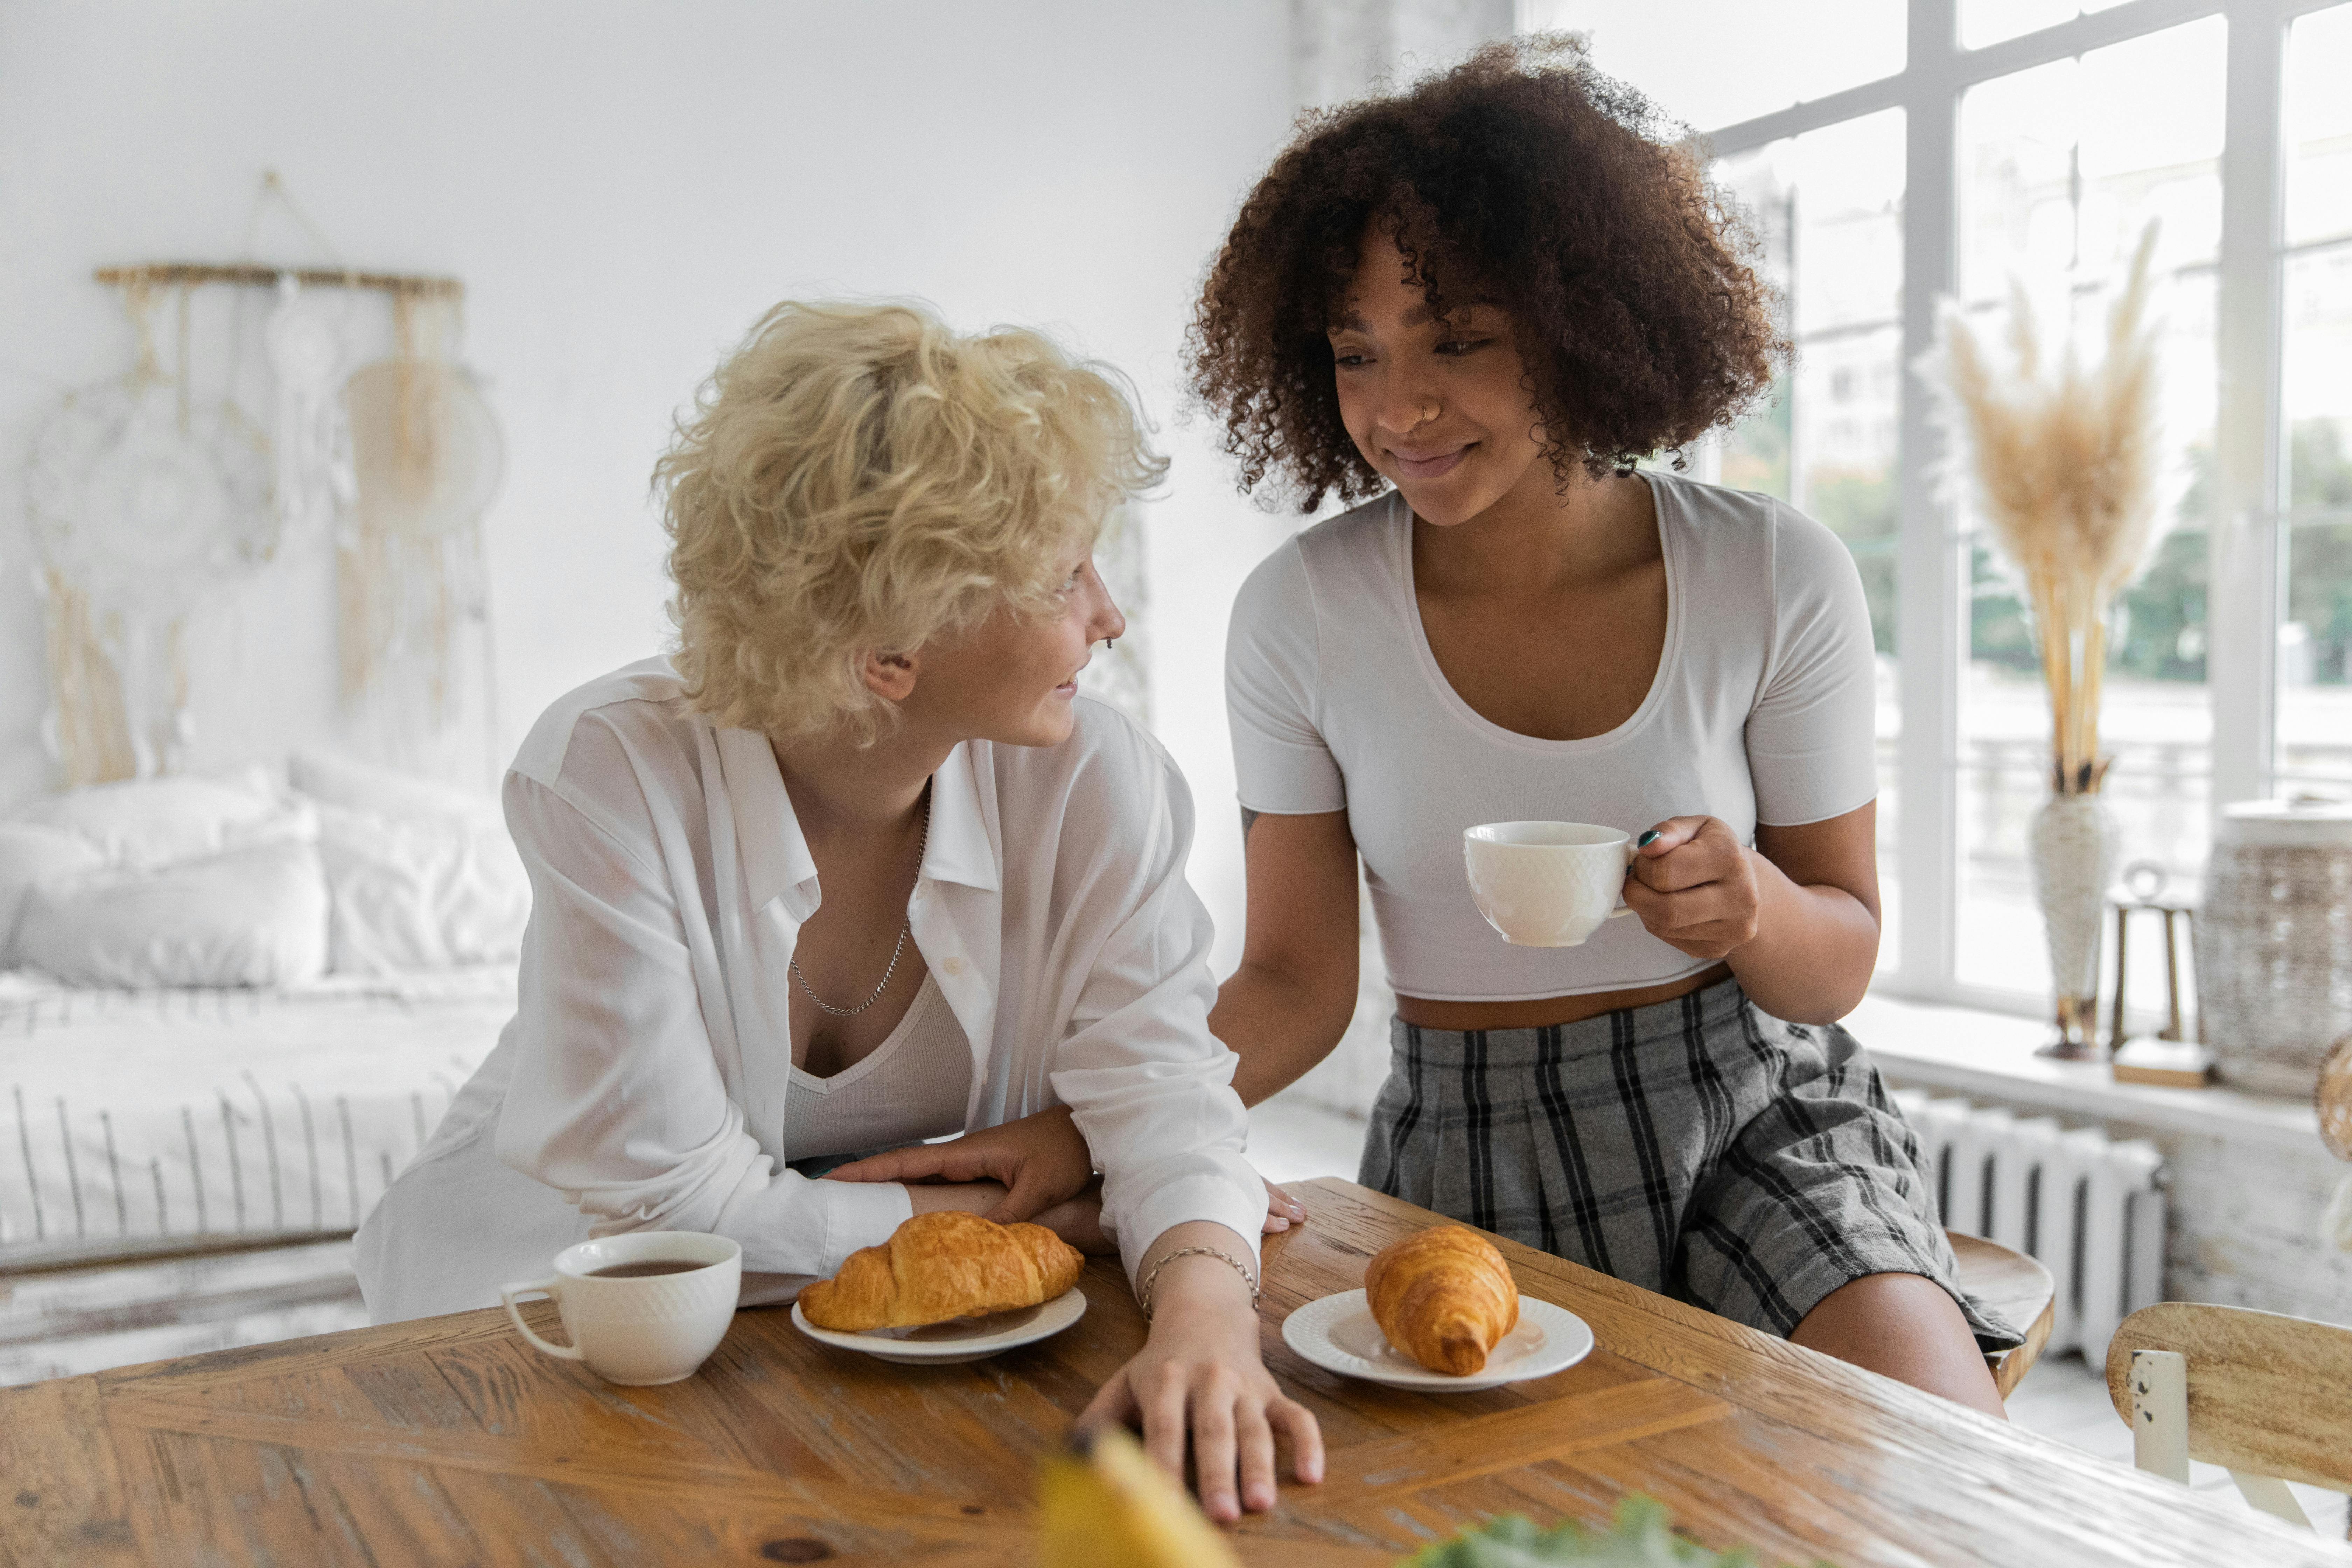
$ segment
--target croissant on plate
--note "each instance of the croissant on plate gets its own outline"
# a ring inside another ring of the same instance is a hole
[[[797,1300],[806,1321],[819,1328],[843,1331],[916,1326],[1033,1306],[1057,1298],[1076,1284],[1084,1258],[1048,1228],[1024,1222],[1004,1226],[965,1212],[939,1211],[913,1216],[901,1224],[886,1243],[852,1253],[835,1278],[803,1288]]]
[[[1482,1370],[1492,1349],[1517,1325],[1519,1295],[1506,1262],[1490,1242],[1468,1228],[1452,1225],[1421,1230],[1384,1248],[1370,1260],[1364,1277],[1369,1308],[1391,1343],[1432,1371],[1463,1376]]]

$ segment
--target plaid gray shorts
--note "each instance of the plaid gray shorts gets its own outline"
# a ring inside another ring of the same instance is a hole
[[[1858,1042],[1842,1027],[1794,1026],[1763,1014],[1731,980],[1680,998],[1557,1026],[1465,1032],[1423,1029],[1393,1019],[1391,1069],[1373,1109],[1360,1178],[1363,1184],[1785,1338],[1821,1300],[1856,1278],[1886,1271],[1923,1275],[1951,1291],[1985,1350],[2007,1349],[2023,1338],[1955,1286],[1955,1258],[1937,1216],[1936,1181],[1916,1138]]]

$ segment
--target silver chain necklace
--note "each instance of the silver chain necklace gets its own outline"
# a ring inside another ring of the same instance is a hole
[[[837,1017],[855,1016],[868,1009],[879,1000],[890,983],[911,931],[910,919],[902,928],[885,973],[873,993],[862,1004],[847,1008],[836,1007],[825,1002],[815,994],[798,965],[796,956],[790,963],[791,972],[810,1001],[824,1014]],[[929,810],[929,787],[927,783],[923,797],[924,813],[918,858],[918,880],[923,850],[927,849]]]

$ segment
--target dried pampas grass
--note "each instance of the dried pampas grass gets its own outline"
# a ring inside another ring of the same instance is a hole
[[[2140,238],[2125,289],[2108,310],[2104,358],[2087,368],[2069,342],[2051,367],[2037,321],[2021,285],[2012,282],[2009,328],[2011,364],[1997,367],[1956,301],[1945,301],[1935,350],[1922,367],[1954,447],[1952,477],[1970,485],[2002,552],[2023,580],[2053,708],[2054,787],[2062,795],[2094,793],[2103,780],[2105,763],[2098,755],[2098,718],[2109,606],[2145,565],[2156,538],[2161,478],[2158,331],[2147,317],[2150,262],[2158,229],[2152,222]]]

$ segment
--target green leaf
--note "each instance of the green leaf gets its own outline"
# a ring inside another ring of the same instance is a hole
[[[1547,1532],[1521,1515],[1505,1516],[1421,1551],[1399,1568],[1757,1568],[1757,1559],[1744,1549],[1720,1554],[1673,1533],[1666,1510],[1654,1499],[1636,1494],[1622,1502],[1612,1528],[1603,1532],[1570,1521]]]

